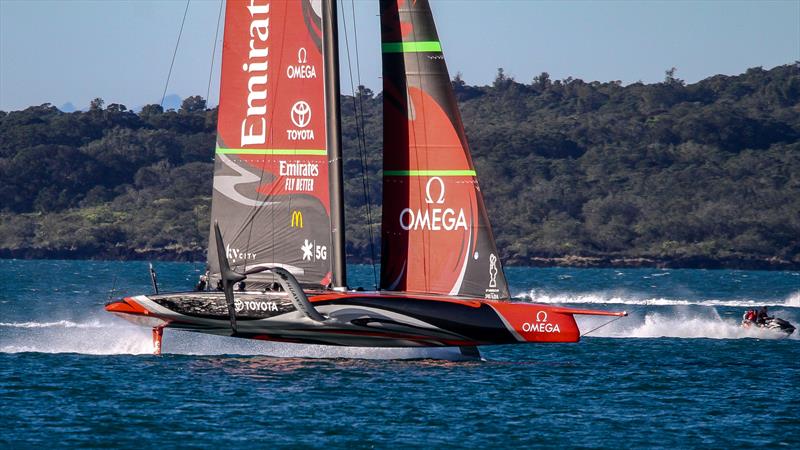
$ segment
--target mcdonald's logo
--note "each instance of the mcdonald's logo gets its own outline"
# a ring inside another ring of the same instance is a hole
[[[301,211],[300,211],[294,210],[296,211],[292,211],[291,218],[291,222],[290,226],[293,228],[303,228],[303,216]]]

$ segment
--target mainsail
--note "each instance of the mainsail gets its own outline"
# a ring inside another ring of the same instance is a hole
[[[302,284],[328,286],[332,275],[329,255],[331,239],[328,156],[327,150],[323,66],[321,5],[319,1],[230,0],[226,7],[220,102],[212,200],[212,226],[215,220],[220,226],[228,260],[234,270],[241,271],[261,266],[280,266],[290,271]],[[219,272],[214,233],[210,232],[208,262],[212,280],[216,280]],[[248,284],[268,282],[272,276],[263,273],[248,277]]]
[[[460,115],[429,5],[427,0],[381,0],[380,5],[383,55],[384,137],[381,289],[389,290],[491,298],[509,298],[509,293],[469,151]]]

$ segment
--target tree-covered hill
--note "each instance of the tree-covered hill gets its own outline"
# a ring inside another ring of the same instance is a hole
[[[663,84],[588,83],[577,79],[553,80],[545,73],[524,84],[505,76],[501,70],[492,86],[468,86],[458,76],[453,81],[498,245],[506,264],[644,265],[781,268],[800,267],[800,67],[797,63],[768,70],[754,68],[739,76],[716,76],[687,86],[669,70]],[[0,115],[0,257],[54,257],[204,259],[208,227],[216,110],[207,110],[201,97],[189,97],[178,111],[164,111],[157,105],[149,105],[137,114],[116,103],[106,106],[97,98],[88,111],[64,113],[48,104]],[[381,97],[364,88],[355,97],[343,97],[343,112],[349,257],[354,261],[370,259],[369,233],[354,108],[363,106],[367,168],[375,237],[379,238],[380,201]]]

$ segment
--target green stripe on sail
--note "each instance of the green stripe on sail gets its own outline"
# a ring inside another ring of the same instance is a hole
[[[258,149],[228,148],[216,147],[216,154],[237,154],[260,155],[312,155],[327,156],[327,150],[309,149]]]
[[[382,43],[382,53],[404,53],[427,52],[442,52],[440,42],[436,41],[417,41],[415,42],[398,42]]]
[[[406,176],[410,177],[421,176],[476,176],[476,170],[386,170],[384,172],[384,176]]]

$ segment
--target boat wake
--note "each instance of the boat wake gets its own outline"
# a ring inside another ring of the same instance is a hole
[[[800,308],[800,291],[799,291],[792,294],[787,298],[784,306],[795,307],[796,307]]]
[[[703,311],[692,309],[683,311],[647,312],[635,313],[628,317],[603,327],[600,326],[608,322],[598,318],[582,317],[577,318],[581,330],[588,332],[588,336],[618,338],[686,338],[737,339],[751,338],[758,339],[784,339],[788,336],[782,332],[755,327],[747,328],[742,327],[738,319],[721,317],[714,308],[709,308]],[[796,332],[789,339],[800,339]],[[776,315],[782,317],[787,316],[778,311]],[[588,331],[599,327],[595,332]]]
[[[64,320],[45,322],[30,321],[22,322],[0,323],[0,352],[7,353],[35,352],[42,353],[74,353],[104,355],[119,354],[146,354],[152,352],[152,344],[149,330],[128,326],[118,327],[98,319],[92,319],[87,321],[79,322]]]
[[[84,321],[63,320],[43,322],[32,321],[24,322],[0,322],[0,353],[70,353],[94,355],[151,355],[153,350],[150,330],[109,318],[89,318]],[[426,349],[337,347],[312,345],[264,342],[178,331],[167,329],[165,335],[162,353],[189,355],[253,355],[262,356],[334,359],[439,359],[452,361],[465,359],[457,348],[430,348]]]
[[[800,291],[792,294],[782,300],[745,299],[731,300],[715,300],[656,298],[645,298],[626,293],[621,294],[617,293],[548,293],[533,290],[518,297],[534,303],[549,304],[616,304],[650,306],[718,306],[740,308],[753,308],[762,306],[800,308]]]
[[[98,321],[94,321],[86,323],[78,323],[67,320],[59,320],[61,321],[49,322],[9,322],[11,323],[0,322],[0,327],[19,328],[100,328],[104,326]]]

